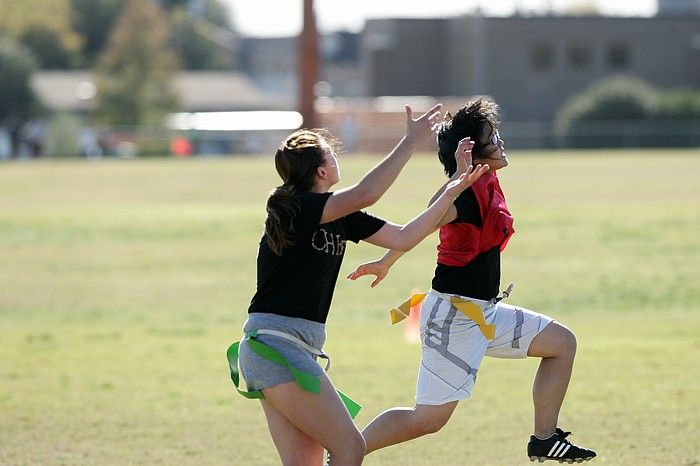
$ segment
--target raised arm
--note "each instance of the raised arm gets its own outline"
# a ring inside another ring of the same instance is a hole
[[[484,173],[488,172],[488,167],[479,165],[473,170],[471,163],[471,151],[473,144],[468,137],[459,142],[455,155],[457,166],[457,171],[438,191],[430,200],[428,209],[424,213],[428,212],[438,201],[442,202],[447,190],[455,189],[455,183],[459,183],[462,177],[467,176],[467,186],[456,193],[455,197],[474,182]],[[382,281],[395,262],[405,254],[405,250],[398,248],[388,250],[381,259],[361,264],[346,277],[354,281],[361,276],[372,275],[376,277],[370,287],[374,287]],[[420,215],[407,225],[401,226],[388,223],[367,241],[374,244],[379,244],[387,240],[391,241],[393,236],[411,235],[410,227],[412,223],[420,220]],[[426,236],[442,226],[454,220],[458,215],[453,203],[454,197],[439,219]],[[419,231],[417,227],[413,232],[420,235],[424,231]],[[448,197],[452,196],[448,193]]]
[[[321,223],[326,223],[376,203],[396,179],[414,151],[416,145],[426,139],[435,129],[440,119],[440,110],[443,104],[438,104],[422,115],[414,119],[412,109],[406,105],[406,133],[393,150],[378,164],[373,168],[355,185],[334,192],[325,205],[321,219]]]
[[[477,165],[476,167],[468,167],[467,172],[448,184],[442,194],[424,211],[405,225],[398,225],[388,222],[376,233],[365,240],[370,243],[390,249],[396,249],[406,251],[411,249],[429,234],[439,227],[448,209],[453,203],[457,196],[466,189],[483,174],[487,172],[488,166]]]

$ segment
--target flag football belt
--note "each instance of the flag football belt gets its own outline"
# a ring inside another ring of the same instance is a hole
[[[262,329],[246,332],[242,340],[231,345],[227,351],[227,358],[229,363],[231,378],[238,392],[243,396],[250,399],[261,399],[265,397],[260,389],[247,391],[240,389],[240,375],[238,367],[238,359],[240,344],[244,343],[259,356],[278,365],[289,368],[296,382],[302,389],[316,394],[320,393],[321,382],[319,377],[300,370],[291,365],[283,355],[273,348],[257,340],[258,335],[273,335],[287,340],[294,343],[318,357],[326,360],[325,372],[330,368],[330,357],[323,351],[313,347],[297,337],[281,331]],[[351,417],[355,417],[361,408],[359,404],[340,391],[336,389]]]
[[[453,296],[449,296],[449,301],[456,309],[465,315],[476,323],[486,339],[491,340],[495,339],[495,325],[486,323],[484,312],[481,307],[469,300]],[[411,295],[409,299],[397,307],[393,308],[389,311],[392,325],[402,321],[410,315],[411,309],[420,304],[427,295],[427,293],[419,293]],[[491,299],[483,310],[487,310],[503,299],[509,297],[515,285],[511,282],[501,296]]]

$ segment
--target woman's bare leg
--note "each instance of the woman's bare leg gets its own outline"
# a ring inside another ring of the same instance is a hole
[[[265,400],[263,404],[271,434],[284,466],[312,466],[322,464],[323,447],[332,454],[332,466],[353,466],[361,464],[365,453],[365,441],[354,424],[341,400],[327,376],[321,374],[321,389],[318,395],[302,389],[294,382],[284,383],[263,390]]]

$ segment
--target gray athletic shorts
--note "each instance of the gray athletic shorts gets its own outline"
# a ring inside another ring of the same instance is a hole
[[[492,305],[486,301],[463,297],[477,305],[483,310],[486,323],[496,325],[495,338],[488,341],[477,324],[451,304],[450,298],[457,295],[450,295],[431,290],[422,303],[420,315],[420,330],[422,345],[422,354],[417,383],[416,404],[438,405],[467,398],[471,395],[476,379],[479,367],[484,356],[499,358],[525,358],[531,342],[552,320],[550,317],[522,308],[507,304],[502,301]]]
[[[289,317],[268,313],[251,313],[243,327],[244,332],[264,329],[285,332],[298,338],[317,349],[322,349],[326,337],[325,324],[300,318]],[[239,362],[241,374],[246,382],[248,390],[259,390],[295,380],[289,368],[279,365],[260,356],[252,350],[244,341],[240,346],[239,357]],[[283,355],[292,366],[307,373],[317,376],[323,374],[323,369],[316,361],[316,356],[295,343],[280,337],[272,335],[258,335],[256,340],[273,348]]]

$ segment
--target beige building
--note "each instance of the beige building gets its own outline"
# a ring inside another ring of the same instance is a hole
[[[669,15],[674,16],[690,14],[694,14],[696,15],[700,14],[700,0],[657,0],[658,10],[658,15],[663,16]]]
[[[507,17],[503,18],[465,17],[449,19],[385,19],[368,21],[363,39],[362,57],[368,95],[449,95],[453,96],[491,95],[498,101],[507,120],[549,121],[566,99],[582,90],[598,79],[615,74],[631,74],[662,88],[700,87],[700,16],[648,18],[592,17]]]

